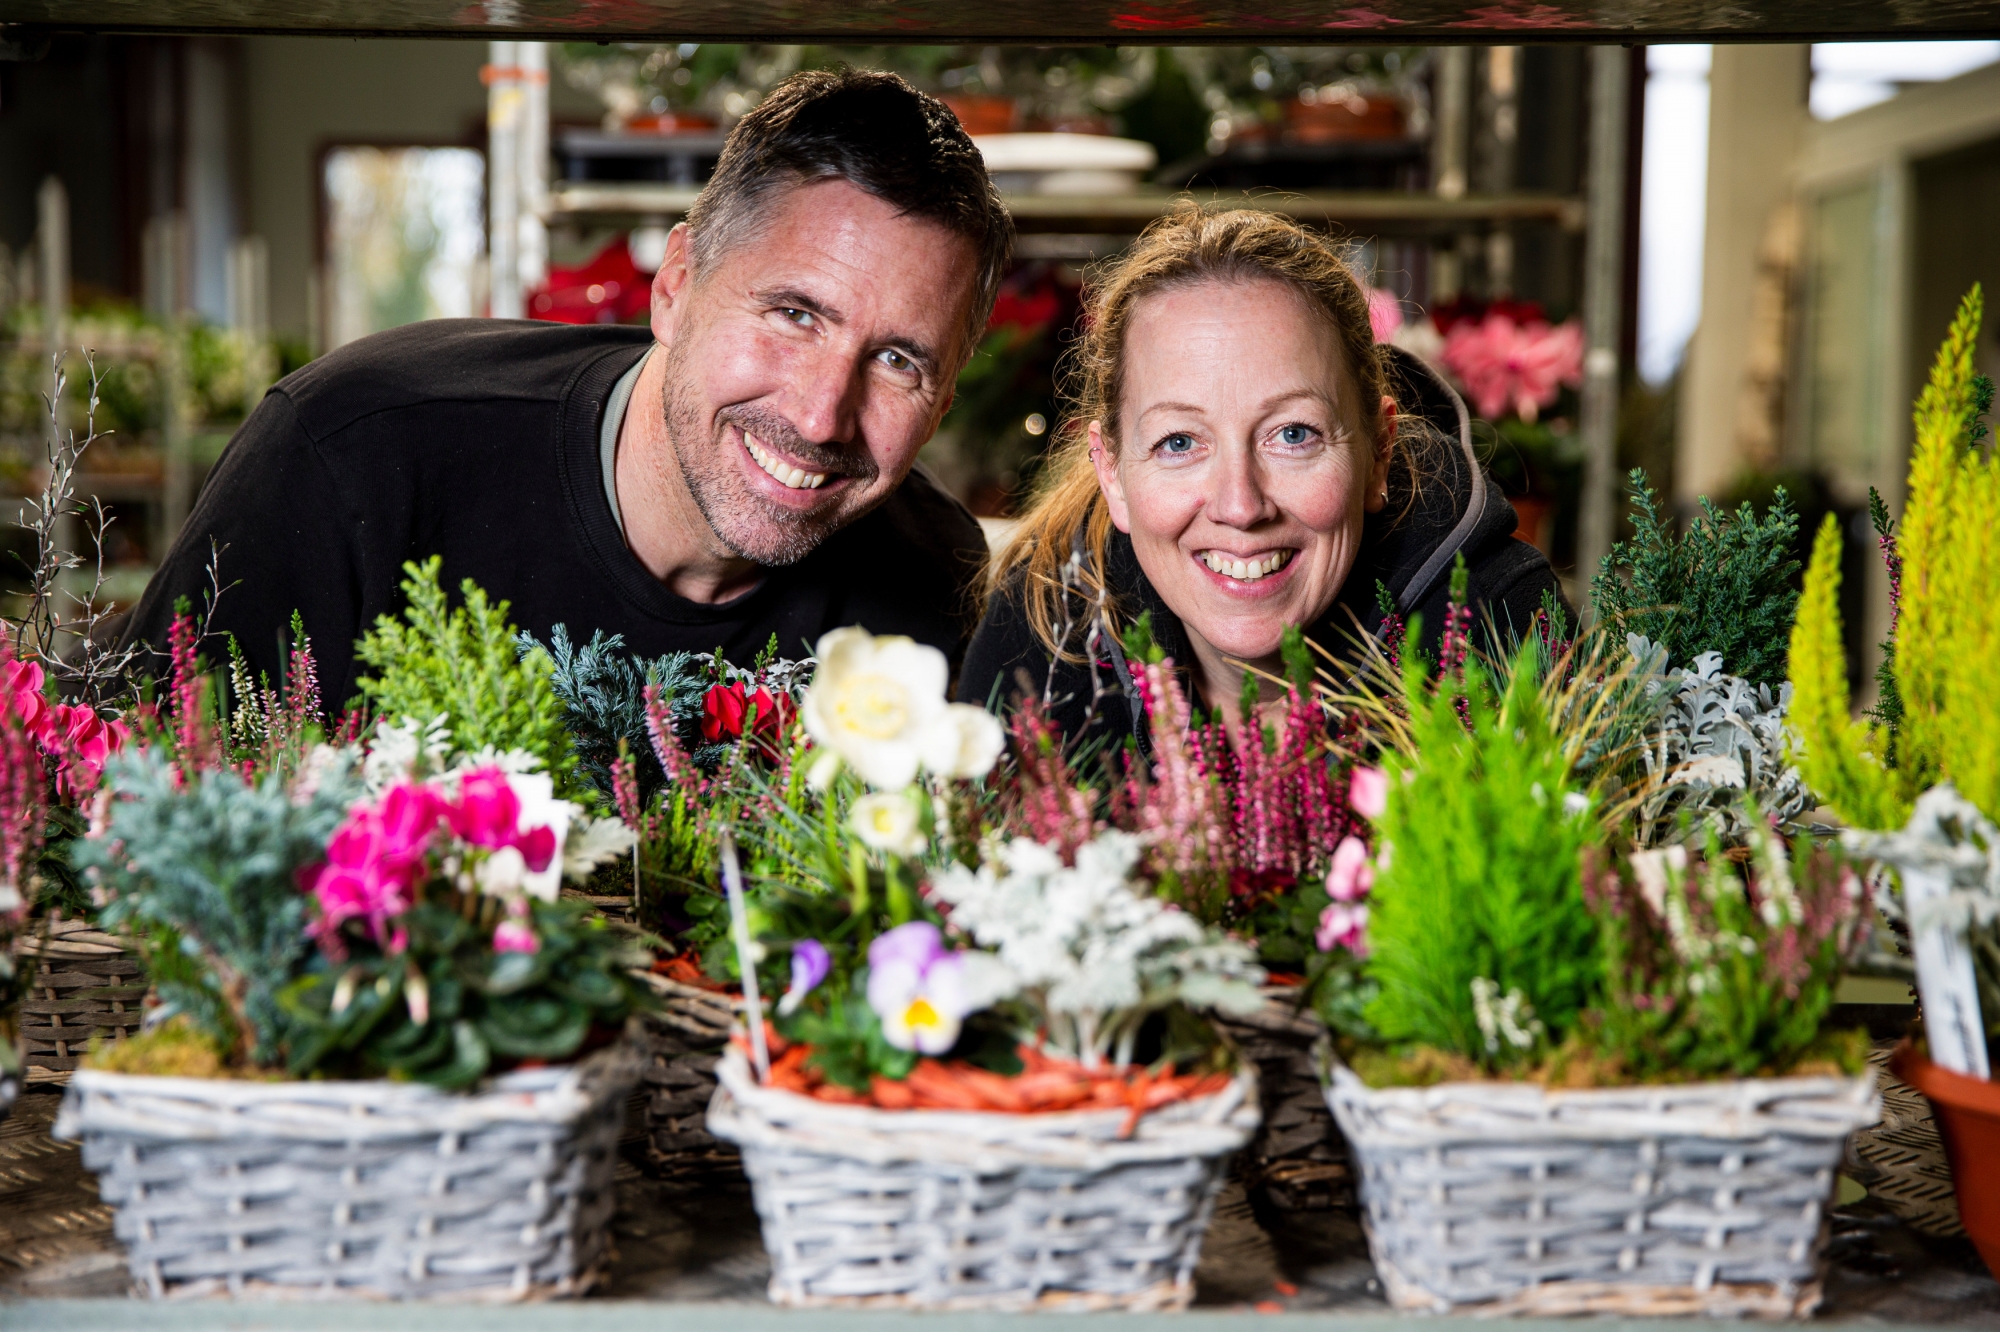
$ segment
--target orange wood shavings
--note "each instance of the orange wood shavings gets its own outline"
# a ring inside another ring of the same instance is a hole
[[[942,1110],[1029,1114],[1079,1109],[1126,1109],[1119,1137],[1130,1137],[1145,1113],[1173,1103],[1214,1094],[1230,1085],[1225,1073],[1190,1074],[1158,1073],[1146,1068],[1091,1068],[1051,1057],[1039,1048],[1023,1045],[1016,1049],[1024,1067],[1020,1075],[1006,1076],[963,1062],[920,1058],[907,1079],[895,1080],[876,1074],[866,1095],[828,1081],[819,1069],[809,1066],[810,1046],[786,1044],[767,1024],[767,1043],[772,1059],[768,1086],[832,1103],[871,1105],[888,1110]],[[747,1052],[747,1042],[739,1034],[735,1044]]]
[[[731,993],[731,988],[707,976],[693,959],[685,954],[678,954],[668,958],[657,958],[649,968],[653,973],[687,986],[719,993]]]

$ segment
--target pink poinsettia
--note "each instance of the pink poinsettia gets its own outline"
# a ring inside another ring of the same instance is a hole
[[[1442,355],[1446,367],[1462,382],[1480,415],[1494,420],[1511,412],[1530,422],[1555,401],[1562,386],[1579,387],[1582,380],[1583,328],[1575,319],[1553,327],[1540,320],[1520,320],[1504,311],[1490,310],[1481,320],[1454,323],[1447,333]]]

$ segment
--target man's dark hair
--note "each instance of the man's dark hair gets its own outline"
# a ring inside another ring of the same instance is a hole
[[[984,332],[1013,244],[1013,224],[985,168],[982,154],[944,103],[917,90],[893,73],[837,68],[796,73],[772,90],[730,133],[714,173],[688,214],[691,265],[697,277],[708,272],[723,253],[754,237],[776,194],[813,181],[841,179],[897,208],[904,215],[930,220],[971,241],[977,257],[975,292],[961,356],[969,356]]]

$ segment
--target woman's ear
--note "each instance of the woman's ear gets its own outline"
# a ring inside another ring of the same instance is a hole
[[[1115,444],[1106,438],[1099,421],[1092,419],[1087,428],[1090,458],[1114,525],[1121,532],[1130,534],[1129,508],[1117,466]]]
[[[684,297],[691,282],[690,251],[690,232],[684,221],[676,225],[669,233],[662,261],[651,284],[650,323],[656,343],[668,345],[678,324]]]
[[[1368,513],[1380,512],[1387,505],[1390,464],[1398,421],[1398,408],[1393,398],[1385,395],[1381,400],[1382,432],[1373,452],[1363,509]]]

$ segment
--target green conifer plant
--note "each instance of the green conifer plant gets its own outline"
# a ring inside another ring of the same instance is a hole
[[[1703,497],[1700,514],[1684,536],[1676,536],[1641,468],[1631,471],[1634,539],[1615,544],[1592,581],[1592,595],[1601,622],[1622,634],[1635,632],[1666,648],[1673,665],[1690,665],[1701,652],[1720,652],[1724,671],[1773,687],[1785,678],[1785,646],[1799,594],[1792,581],[1800,566],[1791,553],[1797,536],[1797,515],[1782,487],[1762,521],[1747,501],[1732,516]]]

